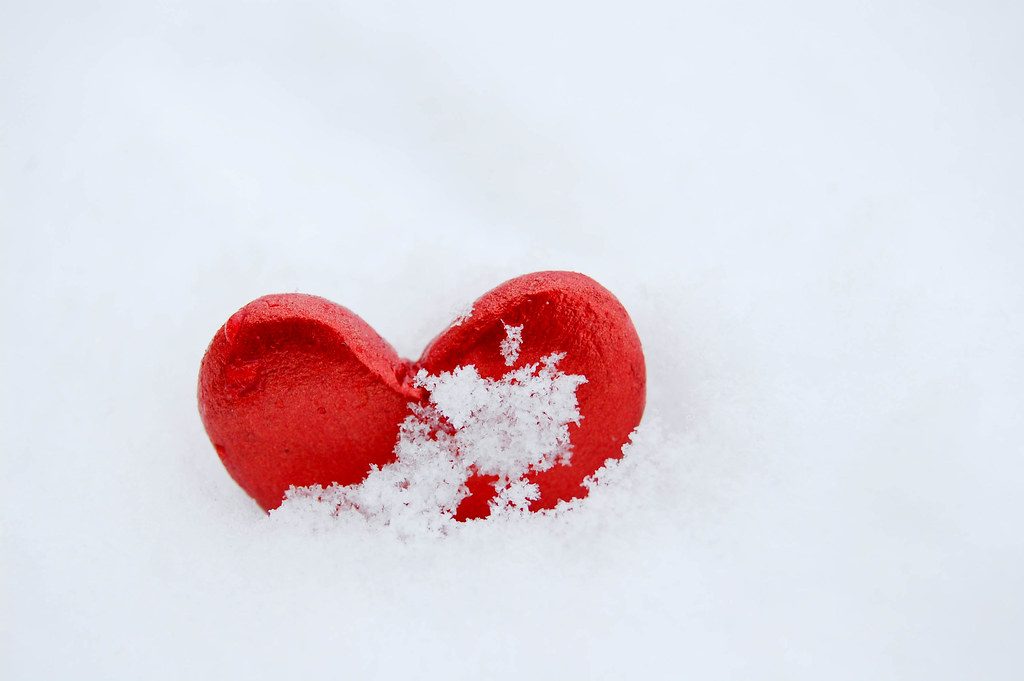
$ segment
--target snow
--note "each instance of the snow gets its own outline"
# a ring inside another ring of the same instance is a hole
[[[0,6],[0,274],[2,281],[0,676],[5,679],[356,678],[543,678],[1016,679],[1022,677],[1024,518],[1024,286],[1024,146],[1021,8],[1011,3],[631,3],[280,3],[67,3],[43,1]],[[266,293],[300,291],[329,298],[359,313],[406,357],[414,357],[482,293],[510,277],[547,268],[582,271],[615,293],[632,316],[644,345],[649,377],[647,412],[624,460],[602,472],[589,498],[556,515],[501,515],[436,537],[386,531],[362,517],[266,516],[228,477],[202,429],[195,398],[199,361],[213,334],[234,310]]]
[[[291,488],[281,509],[271,512],[272,519],[300,526],[309,521],[321,527],[329,517],[344,523],[361,517],[380,531],[390,531],[402,539],[456,533],[461,524],[453,519],[461,501],[469,494],[467,483],[473,473],[498,477],[494,484],[497,495],[490,505],[493,515],[522,515],[539,495],[539,487],[525,479],[526,474],[568,464],[572,457],[569,424],[579,424],[581,419],[575,391],[587,379],[581,375],[568,375],[556,368],[565,353],[557,353],[508,373],[498,380],[482,378],[472,364],[434,376],[420,369],[413,384],[430,392],[427,405],[410,404],[411,414],[403,421],[395,449],[397,461],[373,470],[361,484],[343,486]]]
[[[523,325],[517,326],[513,326],[505,324],[506,338],[500,343],[500,352],[505,360],[506,366],[513,366],[518,358],[522,341],[522,335]]]

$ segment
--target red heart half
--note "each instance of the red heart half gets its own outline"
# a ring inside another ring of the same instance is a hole
[[[568,463],[526,476],[541,490],[530,510],[552,508],[560,501],[587,495],[582,483],[608,460],[621,457],[622,448],[642,417],[645,401],[645,366],[640,341],[625,309],[611,293],[587,276],[570,272],[540,272],[510,280],[477,299],[469,315],[459,319],[430,343],[417,363],[404,360],[360,318],[345,308],[313,295],[287,294],[265,296],[243,307],[217,332],[201,363],[198,408],[209,436],[231,477],[267,511],[280,505],[289,486],[359,484],[375,466],[394,462],[399,428],[412,403],[425,403],[428,393],[413,385],[413,377],[421,368],[434,375],[472,364],[483,378],[494,379],[555,353],[564,353],[559,370],[587,377],[576,393],[581,421],[569,427],[572,454]],[[459,520],[487,516],[495,478],[475,475],[467,484],[470,491],[455,515]],[[508,327],[523,326],[517,356],[501,353]]]

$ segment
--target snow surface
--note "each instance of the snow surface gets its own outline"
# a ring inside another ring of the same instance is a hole
[[[0,676],[5,679],[376,678],[1020,679],[1024,634],[1024,459],[1024,290],[1024,99],[1020,4],[996,2],[564,3],[261,2],[55,3],[0,4],[0,225],[2,229],[2,578]],[[203,432],[194,401],[199,360],[215,330],[240,306],[264,293],[302,291],[330,298],[356,311],[410,358],[480,294],[509,277],[545,268],[584,271],[614,292],[631,313],[644,345],[649,374],[648,410],[627,455],[571,513],[468,523],[442,538],[402,538],[367,524],[266,516],[228,477]]]

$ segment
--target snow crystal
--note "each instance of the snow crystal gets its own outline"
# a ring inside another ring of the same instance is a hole
[[[506,324],[504,326],[507,336],[501,343],[501,353],[505,360],[506,366],[513,366],[519,355],[522,338],[522,334],[523,326],[511,326]]]
[[[474,365],[460,367],[434,376],[421,369],[414,383],[430,392],[429,402],[424,405],[410,404],[410,413],[401,425],[394,463],[374,468],[361,484],[345,486],[291,488],[285,501],[272,515],[281,518],[303,515],[342,517],[361,516],[373,526],[389,527],[402,536],[445,534],[461,501],[470,493],[466,483],[474,473],[498,477],[494,485],[497,494],[491,503],[492,514],[518,514],[528,510],[530,501],[539,497],[538,487],[524,479],[527,473],[567,464],[572,456],[568,426],[581,421],[575,390],[587,380],[584,376],[565,374],[556,367],[565,353],[555,353],[494,380],[481,377]]]
[[[449,328],[460,326],[472,316],[473,310],[473,306],[472,304],[467,307],[463,308],[456,316],[453,322],[449,326]]]

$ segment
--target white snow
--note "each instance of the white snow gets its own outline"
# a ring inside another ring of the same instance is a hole
[[[571,461],[570,423],[579,424],[581,419],[575,393],[578,386],[586,381],[584,376],[566,374],[556,368],[564,353],[544,357],[539,363],[508,372],[499,380],[481,378],[473,364],[434,376],[421,369],[413,383],[430,391],[427,405],[410,405],[411,414],[403,422],[395,450],[397,461],[373,470],[360,485],[292,488],[281,508],[270,513],[273,519],[301,526],[304,520],[322,526],[325,518],[339,518],[342,523],[358,517],[382,531],[386,528],[400,538],[444,535],[457,530],[453,515],[469,492],[466,483],[473,473],[496,477],[497,497],[491,503],[492,515],[522,514],[539,495],[538,487],[524,479],[527,472],[547,470],[556,465],[566,465]]]
[[[0,499],[0,679],[523,679],[1018,679],[1024,677],[1024,533],[1024,360],[1024,101],[1021,3],[836,2],[592,3],[233,2],[80,3],[40,1],[0,4]],[[464,523],[441,536],[399,536],[360,517],[268,517],[229,479],[204,432],[195,406],[198,364],[213,334],[238,307],[266,293],[299,291],[325,296],[357,312],[410,359],[483,292],[514,276],[547,268],[583,271],[610,289],[630,312],[643,342],[649,377],[647,412],[628,452],[570,512]]]
[[[504,324],[506,334],[506,338],[502,340],[500,347],[501,354],[505,360],[506,366],[513,366],[518,358],[522,341],[522,335],[523,325],[515,326]]]

